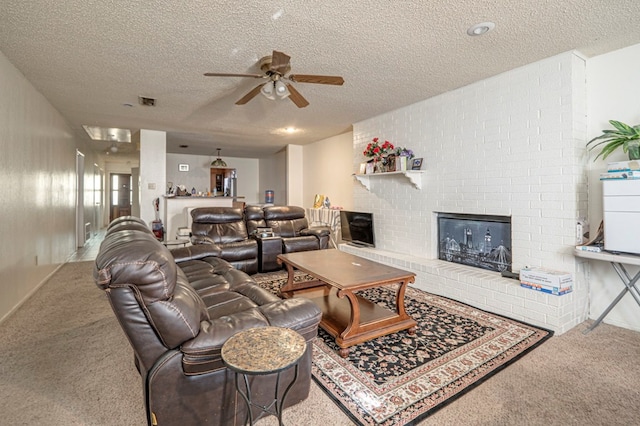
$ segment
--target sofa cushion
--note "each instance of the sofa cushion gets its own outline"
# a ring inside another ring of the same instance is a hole
[[[320,246],[318,238],[311,236],[299,236],[301,237],[289,238],[282,238],[283,250],[284,253],[291,253],[305,251],[315,250],[319,250]]]
[[[257,258],[258,250],[258,246],[256,241],[252,239],[245,240],[228,243],[220,246],[220,257],[229,262],[244,261],[242,260]]]
[[[199,237],[209,237],[214,244],[225,244],[248,239],[248,233],[244,219],[243,210],[239,208],[221,207],[213,207],[211,208],[198,208],[191,211],[192,219],[192,234],[195,239]]]
[[[248,297],[233,291],[224,291],[215,293],[207,294],[202,297],[210,318],[214,319],[229,315],[259,306]]]
[[[276,235],[283,237],[295,237],[299,236],[302,230],[308,228],[308,221],[306,217],[304,208],[296,206],[274,206],[263,208],[266,225],[271,228]]]
[[[104,289],[115,285],[135,283],[140,294],[146,304],[169,298],[173,293],[176,285],[177,267],[172,255],[150,232],[126,229],[110,233],[105,237],[100,247],[100,252],[97,257],[94,272],[97,285]]]
[[[245,222],[247,227],[247,231],[249,235],[253,235],[258,228],[266,227],[266,223],[264,217],[263,206],[250,206],[245,207],[244,213],[245,217]]]
[[[150,320],[164,344],[170,349],[174,349],[186,341],[191,339],[198,335],[201,321],[205,321],[209,320],[209,316],[205,307],[203,300],[188,283],[179,282],[174,291],[173,296],[170,300],[160,300],[147,305],[147,310],[150,316]]]

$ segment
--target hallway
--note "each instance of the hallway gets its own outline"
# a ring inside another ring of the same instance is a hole
[[[74,262],[91,261],[95,259],[99,251],[100,245],[104,238],[106,233],[106,228],[103,228],[94,235],[88,240],[85,243],[84,247],[80,248],[75,252],[68,258],[67,262]]]

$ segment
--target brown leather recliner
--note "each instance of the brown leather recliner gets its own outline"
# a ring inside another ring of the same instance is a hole
[[[251,277],[216,256],[216,247],[212,245],[191,246],[170,251],[158,241],[150,231],[141,228],[139,223],[129,222],[130,230],[124,221],[109,229],[96,259],[94,274],[96,284],[106,292],[113,310],[133,349],[136,365],[141,376],[148,424],[189,426],[194,425],[239,425],[245,421],[246,408],[242,399],[237,397],[233,373],[225,367],[220,355],[221,347],[228,338],[241,330],[270,325],[294,329],[308,341],[307,351],[300,362],[300,373],[284,404],[288,407],[308,397],[311,375],[312,340],[316,335],[321,313],[314,303],[303,298],[282,300],[259,287]],[[252,395],[255,402],[264,405],[271,401],[275,387],[275,375],[252,377]],[[289,383],[293,377],[293,368],[282,374],[282,383]],[[258,418],[262,413],[256,409],[253,414]]]
[[[244,218],[243,209],[228,207],[212,207],[208,208],[197,208],[190,211],[193,220],[191,230],[191,243],[195,245],[202,244],[215,244],[220,250],[218,255],[238,269],[250,274],[258,273],[258,246],[255,240],[250,238]]]
[[[270,227],[276,235],[282,238],[282,249],[283,253],[288,253],[313,250],[326,249],[328,246],[330,231],[329,227],[319,227],[309,228],[309,224],[305,214],[304,208],[296,206],[269,206],[263,208],[264,217],[267,227]]]

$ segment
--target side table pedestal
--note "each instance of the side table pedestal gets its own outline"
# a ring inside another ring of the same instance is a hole
[[[254,425],[252,407],[258,407],[262,412],[274,415],[278,418],[279,425],[282,426],[282,411],[287,394],[297,379],[299,367],[298,363],[306,350],[306,342],[300,334],[290,329],[278,327],[250,328],[240,332],[228,339],[222,347],[221,356],[226,366],[235,373],[235,381],[236,389],[247,405],[247,416],[244,424]],[[267,375],[272,373],[277,375],[273,401],[266,405],[261,405],[252,401],[251,389],[248,376],[255,375]],[[294,376],[279,400],[280,374],[291,367],[295,368]],[[239,375],[243,376],[244,390],[240,387]]]

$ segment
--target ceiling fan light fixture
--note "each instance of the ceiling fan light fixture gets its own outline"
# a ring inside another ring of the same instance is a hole
[[[283,99],[289,96],[290,92],[285,83],[279,80],[274,83],[276,95],[282,99]]]
[[[271,100],[275,100],[276,99],[275,94],[276,89],[275,88],[275,83],[270,81],[262,86],[261,91],[262,94],[267,98]]]
[[[217,148],[217,159],[212,162],[211,165],[213,167],[227,167],[227,163],[220,158],[220,153],[221,149],[219,148]]]
[[[118,150],[118,148],[116,144],[114,143],[110,146],[109,150],[114,153],[116,153]]]

